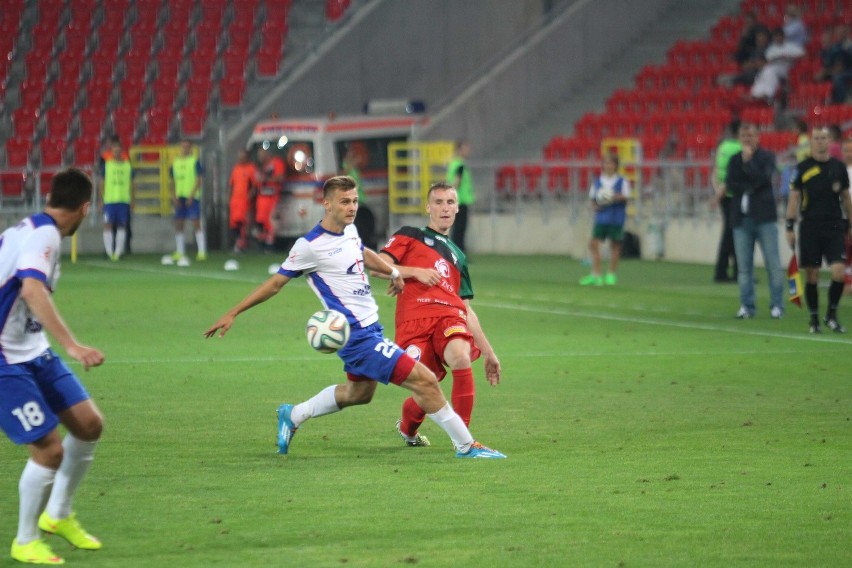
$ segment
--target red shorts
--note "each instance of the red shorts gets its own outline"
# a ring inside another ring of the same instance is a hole
[[[266,230],[272,230],[271,217],[278,203],[278,196],[258,196],[256,200],[256,205],[255,222],[258,224],[263,225]]]
[[[411,320],[397,325],[395,342],[404,349],[409,356],[425,365],[436,374],[439,380],[443,379],[446,373],[443,355],[449,341],[460,338],[468,341],[471,347],[471,361],[478,359],[482,353],[477,346],[464,318],[458,315],[444,316]]]

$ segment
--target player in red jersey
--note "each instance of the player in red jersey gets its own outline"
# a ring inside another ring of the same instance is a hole
[[[494,387],[500,382],[500,362],[488,340],[470,303],[473,293],[465,255],[448,237],[458,211],[458,198],[456,189],[448,183],[436,183],[430,187],[427,198],[428,226],[422,229],[405,226],[395,233],[380,252],[407,280],[405,290],[397,297],[395,341],[413,358],[422,362],[442,380],[448,366],[453,376],[451,404],[467,425],[470,421],[475,393],[471,362],[483,355],[487,381]],[[409,446],[429,446],[428,440],[417,432],[426,415],[411,397],[403,403],[402,417],[398,423],[398,431]]]

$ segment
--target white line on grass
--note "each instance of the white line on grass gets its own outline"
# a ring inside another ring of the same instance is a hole
[[[756,330],[749,330],[735,327],[706,324],[695,322],[679,322],[641,317],[633,317],[593,313],[550,307],[542,308],[495,302],[477,301],[475,305],[500,309],[545,314],[552,314],[620,322],[673,327],[678,328],[691,329],[784,339],[789,339],[799,341],[812,341],[824,343],[833,343],[845,345],[852,345],[852,340],[824,335],[797,334]]]

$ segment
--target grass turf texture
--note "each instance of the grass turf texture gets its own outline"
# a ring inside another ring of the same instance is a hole
[[[105,350],[107,364],[87,373],[72,363],[106,416],[106,429],[92,468],[74,503],[83,525],[105,542],[102,552],[74,551],[55,537],[47,538],[70,565],[101,566],[692,566],[848,566],[848,537],[852,530],[852,411],[849,372],[852,336],[808,336],[806,312],[791,306],[782,321],[769,319],[764,274],[760,273],[758,318],[736,321],[737,286],[711,284],[710,266],[625,261],[616,287],[578,287],[584,268],[563,258],[475,256],[472,266],[478,314],[503,364],[503,384],[489,388],[479,361],[475,365],[478,395],[471,429],[480,440],[508,454],[509,460],[458,461],[443,433],[427,419],[423,430],[434,442],[430,448],[404,448],[394,428],[405,390],[380,386],[372,404],[307,422],[295,437],[289,457],[275,454],[275,408],[282,402],[300,402],[343,377],[339,358],[312,352],[304,338],[304,323],[320,305],[302,279],[290,283],[279,296],[241,316],[225,339],[202,339],[202,331],[264,279],[271,257],[244,257],[239,273],[223,272],[224,255],[186,269],[160,266],[158,256],[131,256],[116,264],[85,257],[76,266],[66,262],[55,300],[81,340]],[[18,478],[27,454],[7,441],[0,445],[0,534],[10,543],[16,531]],[[384,322],[391,334],[393,299],[382,296],[383,282],[374,280]],[[845,298],[840,320],[852,324],[852,299]]]

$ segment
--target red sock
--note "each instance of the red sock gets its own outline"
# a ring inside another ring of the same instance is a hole
[[[451,400],[453,408],[462,419],[466,426],[469,426],[473,409],[475,392],[475,386],[473,373],[471,368],[452,371],[453,381],[451,396]]]
[[[409,436],[414,436],[427,415],[419,406],[411,396],[404,401],[402,408],[402,421],[400,425],[400,431]]]

